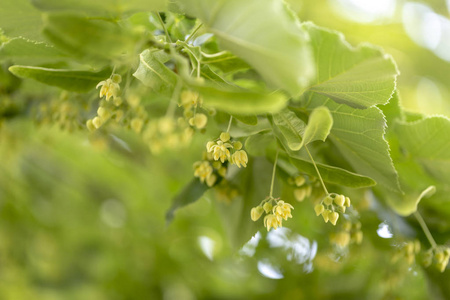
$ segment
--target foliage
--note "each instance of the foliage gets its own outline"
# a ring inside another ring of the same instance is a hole
[[[202,298],[246,299],[258,297],[297,298],[340,298],[404,299],[449,298],[447,265],[450,255],[448,246],[450,174],[449,140],[450,120],[443,116],[414,115],[403,109],[397,86],[398,66],[380,47],[364,44],[354,47],[339,33],[299,19],[283,0],[240,0],[134,1],[5,0],[0,6],[0,153],[3,161],[0,174],[1,232],[3,239],[0,249],[6,259],[2,274],[7,284],[0,289],[4,299],[52,298],[66,294],[75,299],[114,299],[137,298],[191,299]],[[391,244],[374,234],[379,223],[395,232]],[[389,267],[380,271],[380,261]],[[268,278],[253,275],[257,270]]]

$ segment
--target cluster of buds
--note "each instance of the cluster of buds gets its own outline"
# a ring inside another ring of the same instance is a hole
[[[277,229],[278,227],[282,227],[282,219],[287,220],[288,218],[292,218],[291,209],[294,209],[292,205],[283,201],[278,198],[268,197],[261,202],[261,204],[251,209],[251,220],[256,221],[261,217],[264,212],[266,215],[264,218],[264,225],[268,231],[272,228]]]
[[[406,243],[403,243],[401,246],[397,248],[396,252],[392,258],[392,261],[395,262],[401,259],[404,259],[407,263],[408,265],[412,265],[415,261],[415,257],[420,251],[420,242],[417,240],[413,241],[410,241]]]
[[[363,233],[361,230],[361,224],[359,221],[353,224],[350,220],[345,220],[342,225],[339,231],[330,235],[330,242],[341,248],[347,247],[350,243],[354,243],[358,245],[362,243],[363,237]]]
[[[315,212],[318,217],[321,214],[326,224],[329,220],[335,226],[339,217],[339,213],[345,213],[347,207],[351,206],[350,198],[342,195],[331,193],[323,198],[320,203],[317,204],[314,208]]]
[[[119,109],[123,101],[120,97],[118,97],[113,99],[113,101],[101,100],[99,106],[97,110],[97,115],[91,119],[90,119],[85,123],[89,131],[94,131],[104,125],[108,120],[112,119],[117,122],[119,122],[123,119],[124,115],[123,110]]]
[[[203,160],[195,162],[193,166],[194,168],[194,176],[198,178],[202,183],[206,183],[211,188],[217,182],[219,178],[223,178],[226,176],[227,168],[227,162],[222,163],[222,162],[214,160],[211,153],[203,153]]]
[[[239,141],[231,141],[229,132],[222,132],[219,138],[213,141],[208,142],[206,146],[207,152],[212,154],[214,160],[224,162],[228,161],[233,164],[240,168],[241,166],[246,167],[248,162],[248,157],[246,152],[242,148],[242,143]]]
[[[35,113],[35,117],[37,122],[41,124],[56,124],[62,129],[71,132],[77,129],[81,129],[79,117],[82,109],[80,104],[74,101],[68,101],[65,93],[58,99],[54,99],[48,102],[41,103],[33,113]]]
[[[239,189],[229,181],[225,179],[222,179],[220,183],[216,185],[214,191],[215,191],[216,199],[223,202],[228,204],[230,203],[236,198],[240,195]]]
[[[148,144],[149,148],[152,153],[157,154],[166,149],[178,149],[186,147],[191,142],[194,131],[186,122],[183,118],[178,118],[178,120],[168,117],[163,117],[161,118],[150,121],[145,128],[142,133],[144,141]]]
[[[436,246],[438,247],[431,248],[423,253],[423,263],[425,267],[429,267],[433,263],[437,269],[441,272],[444,272],[449,262],[450,256],[450,248],[445,246]]]
[[[295,177],[291,177],[288,179],[288,183],[293,186],[294,186],[294,196],[297,201],[301,202],[305,199],[311,196],[312,190],[311,182],[308,181],[306,177],[302,175],[299,175]]]
[[[188,121],[189,125],[193,127],[198,129],[202,129],[206,127],[208,119],[206,115],[202,113],[198,113],[197,111],[202,105],[202,99],[197,92],[189,90],[185,90],[181,92],[180,99],[182,103],[178,104],[184,108],[184,116]]]

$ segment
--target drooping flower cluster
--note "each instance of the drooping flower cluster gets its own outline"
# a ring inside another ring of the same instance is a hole
[[[193,166],[194,168],[194,176],[198,178],[202,183],[206,183],[209,187],[213,187],[219,178],[223,178],[226,176],[227,168],[227,162],[223,163],[214,160],[212,154],[205,152],[203,156],[203,160],[195,162]]]
[[[148,144],[149,148],[152,153],[157,154],[161,152],[165,149],[180,149],[186,147],[191,142],[194,131],[186,122],[182,117],[177,120],[170,117],[163,117],[161,118],[152,120],[147,124],[142,133],[144,141]],[[205,169],[199,173],[204,174],[208,169],[202,168]]]
[[[242,148],[242,143],[238,141],[234,141],[234,142],[230,140],[230,134],[227,132],[222,132],[219,139],[212,141],[208,142],[206,146],[207,152],[212,154],[214,160],[218,161],[220,160],[223,164],[226,160],[240,168],[241,166],[246,167],[248,162],[248,157],[246,152]]]
[[[208,120],[207,114],[197,112],[202,106],[202,99],[200,95],[196,92],[189,90],[183,90],[180,95],[180,99],[181,103],[178,105],[184,107],[184,116],[188,122],[191,126],[197,129],[202,129],[206,127]]]
[[[339,213],[345,213],[347,207],[350,207],[351,203],[349,197],[345,197],[344,195],[340,195],[332,193],[323,198],[320,203],[316,204],[314,209],[317,216],[321,215],[326,223],[329,221],[335,226],[339,217]]]
[[[340,224],[342,224],[340,229],[336,232],[330,235],[330,242],[335,245],[341,248],[347,247],[350,243],[354,243],[358,245],[362,243],[363,237],[363,233],[361,230],[361,223],[358,221],[353,224],[350,220],[346,220]]]
[[[440,245],[434,248],[431,248],[424,252],[423,257],[423,263],[425,267],[429,267],[433,263],[437,269],[441,272],[444,272],[447,267],[449,263],[450,257],[450,248],[445,246]]]
[[[261,202],[261,204],[251,209],[251,219],[256,222],[262,215],[265,211],[266,215],[264,218],[264,225],[267,229],[268,232],[272,228],[277,229],[278,227],[282,227],[283,218],[286,222],[290,218],[292,218],[291,210],[294,209],[292,205],[283,201],[278,198],[268,197]]]

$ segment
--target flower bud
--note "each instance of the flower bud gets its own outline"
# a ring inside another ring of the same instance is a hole
[[[235,150],[239,150],[242,149],[242,145],[243,146],[241,142],[239,141],[237,141],[233,143],[233,146]]]
[[[344,230],[349,232],[350,230],[351,232],[352,225],[350,221],[345,221],[343,224],[343,228]]]
[[[445,258],[445,256],[443,252],[438,250],[438,252],[436,252],[434,257],[438,264],[443,262]]]
[[[349,233],[344,231],[341,231],[335,234],[333,239],[334,243],[338,245],[343,248],[347,246],[349,244],[350,240],[350,235]]]
[[[349,197],[345,197],[344,207],[345,206],[346,207],[350,207],[351,203],[350,198]]]
[[[89,119],[86,123],[86,125],[89,131],[91,131],[91,132],[96,130],[96,126],[93,124],[93,120]]]
[[[229,141],[230,139],[230,134],[227,132],[222,132],[220,135],[220,141],[221,139],[224,143]]]
[[[263,205],[264,212],[265,211],[267,213],[271,212],[271,211],[273,207],[271,203],[267,202]]]
[[[325,210],[323,205],[319,203],[320,204],[317,204],[314,208],[316,215],[317,216],[318,216],[324,212],[324,210]]]
[[[253,221],[257,221],[261,216],[264,211],[264,209],[260,206],[258,206],[251,209],[251,218]]]
[[[122,80],[121,75],[117,74],[112,75],[112,78],[111,78],[113,82],[119,84]]]
[[[337,203],[335,204],[341,207],[344,206],[345,201],[345,197],[342,195],[338,195],[334,198],[334,202]]]
[[[206,182],[207,186],[212,187],[215,183],[217,179],[217,176],[215,174],[211,174],[206,178]]]
[[[305,198],[306,194],[306,190],[303,188],[298,188],[294,190],[294,196],[297,201],[302,202]]]
[[[300,175],[296,177],[295,180],[295,185],[298,187],[302,186],[305,182],[305,180],[304,176]]]
[[[333,212],[328,215],[329,219],[330,222],[334,225],[336,225],[336,223],[339,217],[339,214],[337,212]]]
[[[325,210],[322,212],[322,216],[326,224],[329,220],[329,214],[332,212],[329,210]]]
[[[323,200],[323,202],[327,205],[331,205],[333,201],[333,198],[332,197],[328,195],[329,196],[326,196]]]
[[[357,231],[353,234],[352,239],[357,245],[360,245],[362,243],[363,237],[363,232],[359,230]]]

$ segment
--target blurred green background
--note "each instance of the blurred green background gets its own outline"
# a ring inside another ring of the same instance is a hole
[[[197,135],[189,148],[153,156],[138,137],[128,131],[119,129],[88,134],[86,130],[69,132],[60,128],[57,117],[37,123],[27,118],[46,100],[65,96],[55,89],[49,89],[31,81],[21,81],[9,75],[4,64],[1,73],[0,118],[0,299],[324,299],[450,299],[449,272],[443,274],[401,261],[393,262],[394,248],[406,239],[420,238],[423,245],[427,244],[419,228],[407,219],[400,219],[366,193],[352,201],[360,212],[365,239],[361,246],[351,246],[348,251],[341,251],[330,244],[328,236],[334,230],[314,215],[312,202],[296,203],[292,219],[285,223],[285,228],[267,234],[261,222],[252,223],[242,195],[233,199],[226,193],[210,191],[199,201],[178,211],[173,222],[166,225],[165,214],[173,198],[192,177],[192,163],[200,159],[205,143],[218,133],[220,129],[212,127],[203,135]],[[398,83],[403,106],[409,111],[450,116],[449,85],[450,63],[450,40],[449,1],[414,2],[394,0],[329,0],[305,1],[291,0],[291,5],[303,21],[308,21],[342,32],[352,45],[369,42],[382,47],[393,56],[401,72]],[[250,190],[262,199],[266,196],[272,165],[262,156],[256,165],[250,162],[246,182],[240,192],[244,195]],[[431,230],[440,244],[449,243],[448,223],[433,222],[431,217]],[[292,191],[278,182],[275,190],[288,201],[293,202]],[[73,110],[81,109],[84,103],[80,101]]]

